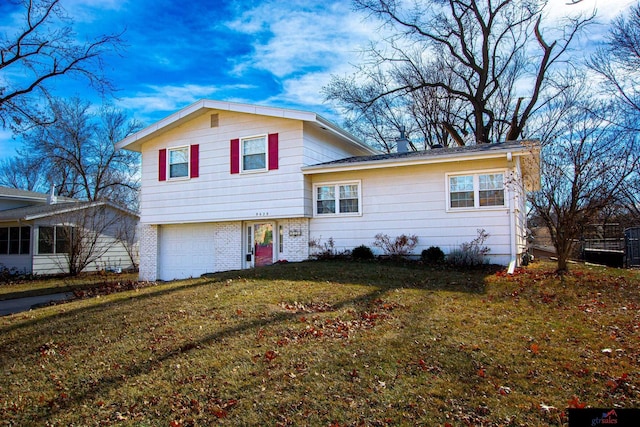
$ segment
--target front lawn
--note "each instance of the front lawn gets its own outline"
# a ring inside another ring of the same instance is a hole
[[[455,426],[462,425],[507,426],[566,425],[566,407],[640,407],[640,272],[574,265],[572,274],[562,280],[553,274],[553,264],[537,263],[513,276],[489,271],[456,271],[379,263],[307,262],[278,265],[249,271],[223,273],[204,278],[174,282],[65,304],[0,318],[0,419],[4,425],[147,425],[170,426],[207,425],[404,425]]]

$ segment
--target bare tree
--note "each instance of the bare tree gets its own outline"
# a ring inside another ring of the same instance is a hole
[[[543,141],[541,172],[542,177],[541,190],[531,195],[529,200],[536,214],[543,222],[550,234],[558,259],[557,270],[561,273],[568,271],[568,263],[577,240],[586,226],[600,216],[619,197],[638,165],[638,143],[636,135],[623,129],[604,117],[612,118],[615,112],[611,105],[600,107],[601,101],[587,95],[586,83],[576,80],[571,91],[566,91],[549,107],[548,124],[552,129]],[[556,114],[557,109],[563,114]]]
[[[31,96],[38,97],[40,92],[45,91],[47,82],[65,76],[86,78],[92,86],[102,91],[112,89],[111,84],[101,73],[103,55],[108,52],[117,51],[121,45],[120,34],[103,35],[85,43],[79,43],[73,28],[73,21],[68,17],[60,4],[60,0],[23,0],[13,3],[22,10],[21,19],[12,33],[0,35],[0,123],[4,126],[10,125],[19,127],[25,120],[29,123],[42,123],[37,107],[38,101]]]
[[[374,45],[367,51],[369,62],[360,68],[356,78],[334,78],[325,91],[327,99],[336,102],[348,111],[363,111],[377,103],[381,98],[414,96],[423,99],[434,92],[447,102],[438,103],[435,108],[437,119],[426,117],[433,123],[446,131],[455,144],[486,143],[496,139],[514,140],[522,137],[527,121],[540,105],[541,94],[546,90],[549,75],[568,49],[571,43],[584,26],[592,20],[594,16],[566,18],[566,24],[552,43],[545,38],[542,17],[546,3],[534,0],[415,0],[412,5],[394,0],[355,0],[356,7],[384,22],[393,34],[384,40],[382,47]],[[359,85],[358,78],[364,79],[362,92],[340,89]],[[386,79],[371,79],[379,74],[385,75]],[[521,93],[524,86],[528,87],[527,93]]]
[[[618,109],[622,114],[618,114],[618,124],[622,127],[636,133],[640,131],[639,118],[640,120],[640,3],[636,3],[625,13],[617,17],[612,23],[607,40],[598,50],[589,63],[591,70],[595,71],[603,80],[602,91],[603,96],[612,97],[616,100]],[[638,223],[640,219],[640,171],[636,171],[622,189],[618,203],[624,211],[624,215],[630,223]]]
[[[123,246],[130,260],[133,269],[137,270],[139,261],[139,250],[138,227],[138,218],[132,215],[124,216],[118,222],[116,232],[116,238]]]
[[[627,108],[628,112],[636,116],[640,113],[640,3],[631,6],[629,12],[620,16],[613,21],[607,42],[599,49],[590,62],[591,68],[604,78],[608,95],[615,94],[622,106]],[[637,120],[630,123],[638,131]]]
[[[61,270],[71,275],[77,275],[93,264],[99,264],[104,267],[111,267],[107,263],[118,264],[121,260],[109,259],[105,257],[109,250],[121,245],[126,251],[127,242],[122,240],[124,236],[121,233],[125,224],[135,227],[137,223],[137,217],[132,213],[105,202],[82,202],[78,203],[67,203],[63,205],[68,209],[62,209],[59,214],[49,217],[50,226],[39,226],[39,249],[41,254],[48,253]],[[135,265],[135,257],[130,260]]]
[[[7,159],[0,162],[0,184],[7,187],[21,189],[29,191],[35,191],[44,189],[48,185],[43,169],[43,165],[39,162],[33,160],[30,156],[26,156]]]
[[[114,143],[141,129],[141,124],[136,121],[130,121],[124,113],[110,106],[101,107],[97,111],[88,103],[75,98],[68,101],[62,100],[50,100],[49,114],[53,119],[52,123],[35,127],[24,133],[25,148],[19,151],[19,155],[0,167],[0,177],[11,174],[16,171],[24,171],[22,179],[27,181],[31,168],[37,168],[41,175],[45,177],[45,187],[39,189],[45,191],[49,185],[55,184],[59,195],[86,200],[110,200],[116,203],[133,208],[137,207],[137,193],[139,186],[139,159],[138,154],[124,150],[115,150]],[[16,180],[16,185],[22,181]]]

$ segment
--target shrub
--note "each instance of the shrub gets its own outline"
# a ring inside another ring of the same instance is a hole
[[[418,237],[415,235],[408,236],[404,234],[397,237],[393,241],[387,234],[378,233],[375,237],[375,241],[372,246],[380,248],[386,256],[395,257],[404,257],[410,255],[412,251],[418,242]]]
[[[486,256],[490,250],[487,246],[483,246],[485,241],[490,235],[483,229],[477,229],[478,236],[470,242],[464,243],[457,249],[450,252],[446,258],[448,263],[457,267],[463,267],[476,266],[484,264]]]
[[[349,253],[348,251],[338,252],[335,248],[335,244],[333,238],[330,237],[327,241],[323,243],[320,238],[314,238],[310,239],[309,243],[309,247],[313,250],[311,257],[318,260],[326,260],[339,258],[346,257]]]
[[[422,251],[421,256],[422,261],[426,263],[436,264],[444,262],[445,255],[441,248],[434,246],[432,246],[427,249]]]
[[[372,251],[369,247],[364,245],[360,245],[352,250],[351,255],[354,260],[369,260],[374,259],[374,255]]]

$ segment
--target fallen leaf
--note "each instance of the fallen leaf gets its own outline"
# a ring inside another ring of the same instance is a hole
[[[579,401],[578,397],[575,396],[570,400],[568,402],[569,409],[570,408],[582,409],[585,408],[586,404]]]
[[[534,354],[539,354],[539,345],[536,343],[532,343],[530,346],[530,351]]]

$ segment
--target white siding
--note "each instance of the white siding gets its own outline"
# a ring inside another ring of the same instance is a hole
[[[31,255],[14,255],[0,255],[0,270],[5,269],[5,268],[13,272],[26,273],[32,273],[31,259]]]
[[[354,156],[367,155],[372,154],[346,143],[327,131],[322,131],[307,124],[304,126],[304,157],[302,166],[307,166]]]
[[[513,183],[511,184],[514,200],[515,240],[516,246],[517,262],[521,261],[520,257],[525,251],[528,245],[527,239],[528,235],[527,226],[526,197],[522,179],[522,173],[520,159],[518,158],[514,172],[514,176]]]
[[[152,224],[187,223],[222,221],[233,219],[272,218],[298,216],[304,215],[303,181],[300,171],[302,151],[302,124],[298,121],[273,118],[237,113],[219,112],[220,127],[210,128],[210,115],[201,116],[164,134],[143,146],[143,182],[141,198],[142,222]],[[279,133],[279,169],[265,172],[230,174],[230,141],[234,138]],[[164,147],[199,144],[199,178],[158,182],[158,151]]]
[[[106,248],[106,252],[104,252],[100,258],[90,263],[82,272],[93,272],[108,269],[118,269],[127,270],[133,267],[128,254],[120,242],[117,242],[111,238],[105,237],[101,240],[99,245]],[[63,254],[33,255],[33,273],[43,275],[65,273],[69,273],[69,264],[67,255]],[[100,249],[100,254],[105,249]]]
[[[423,249],[438,245],[446,253],[475,238],[479,229],[484,229],[490,235],[485,244],[491,248],[489,255],[491,262],[505,264],[509,262],[511,250],[509,207],[494,209],[476,209],[461,211],[447,211],[446,200],[446,174],[460,171],[505,168],[507,162],[489,162],[457,163],[449,165],[437,165],[417,166],[313,175],[312,183],[361,180],[362,204],[362,215],[354,217],[343,216],[327,217],[314,217],[310,223],[310,237],[324,242],[332,237],[338,250],[349,249],[364,244],[376,250],[372,245],[378,232],[394,237],[404,234],[416,234],[419,239],[418,245],[414,250],[414,255],[419,255]]]
[[[108,269],[118,269],[127,270],[135,268],[124,245],[117,237],[124,222],[134,220],[130,217],[125,217],[118,211],[108,208],[104,215],[98,213],[95,218],[96,230],[100,231],[100,235],[96,241],[94,248],[89,256],[93,259],[83,270],[83,272],[90,272]],[[72,213],[63,214],[38,220],[32,225],[32,237],[33,273],[38,274],[48,274],[69,273],[69,267],[68,255],[63,254],[38,254],[38,231],[40,226],[52,226],[64,224],[80,228],[82,224],[90,224],[91,214],[83,210]],[[138,243],[137,240],[134,244],[134,262],[138,264]],[[92,240],[92,231],[87,231],[83,235]],[[137,227],[137,220],[132,224]]]
[[[143,145],[141,208],[141,222],[152,224],[191,223],[268,218],[272,219],[309,216],[309,188],[300,170],[302,166],[338,159],[357,154],[366,154],[363,149],[346,143],[327,130],[321,130],[297,120],[275,118],[249,114],[211,110],[219,115],[219,127],[210,128],[210,114],[205,114],[162,134]],[[233,139],[277,133],[279,137],[279,169],[262,172],[230,174],[230,141]],[[158,153],[160,149],[190,145],[199,144],[199,177],[191,179],[158,181]]]

